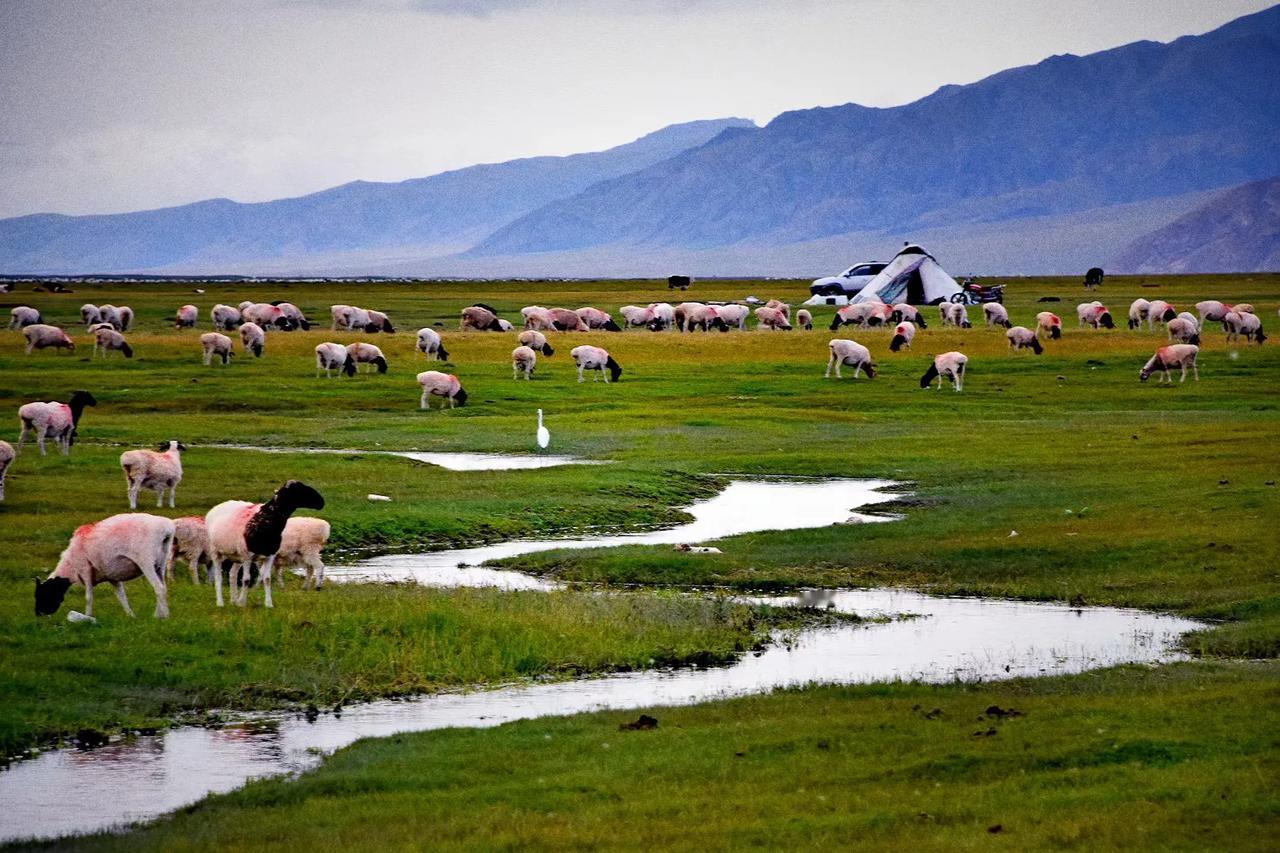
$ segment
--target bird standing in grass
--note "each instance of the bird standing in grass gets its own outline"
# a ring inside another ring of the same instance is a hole
[[[538,419],[538,426],[536,436],[537,443],[540,449],[547,449],[550,441],[550,433],[543,424],[543,410],[537,409]]]

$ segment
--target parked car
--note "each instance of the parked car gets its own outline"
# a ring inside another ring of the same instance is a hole
[[[880,262],[863,262],[854,265],[838,275],[820,278],[811,283],[810,294],[823,296],[832,295],[854,296],[879,273],[888,265]]]

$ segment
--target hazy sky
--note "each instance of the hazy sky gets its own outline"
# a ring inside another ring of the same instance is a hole
[[[42,211],[85,213],[142,209],[220,196],[249,201],[301,194],[354,179],[399,180],[480,162],[607,148],[673,122],[737,115],[765,122],[783,110],[851,102],[883,107],[915,100],[947,82],[962,83],[1058,53],[1087,53],[1143,39],[1167,41],[1267,7],[1268,0],[722,0],[0,0],[0,217]]]

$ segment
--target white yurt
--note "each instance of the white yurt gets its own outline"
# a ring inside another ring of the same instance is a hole
[[[876,301],[891,305],[904,302],[914,305],[932,305],[949,300],[953,294],[960,292],[959,284],[938,264],[935,258],[917,245],[906,245],[889,264],[851,300],[855,303]]]

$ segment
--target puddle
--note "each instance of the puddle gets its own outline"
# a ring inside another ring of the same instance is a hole
[[[400,457],[430,464],[455,471],[527,470],[572,465],[598,465],[609,464],[604,461],[583,459],[569,456],[545,454],[531,455],[488,453],[366,450],[349,450],[325,448],[299,448],[240,445],[203,445],[215,449],[231,449],[270,453],[385,455]]]

